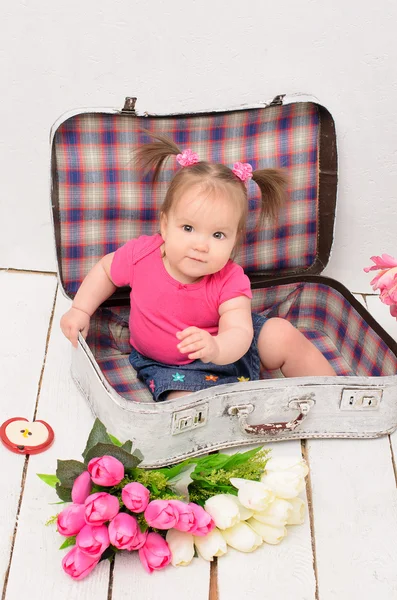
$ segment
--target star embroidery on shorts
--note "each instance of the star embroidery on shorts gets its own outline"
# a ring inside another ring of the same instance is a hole
[[[250,380],[250,378],[241,376],[242,377],[239,377],[237,378],[239,382],[246,382]]]
[[[207,381],[211,381],[216,382],[219,377],[211,374],[212,375],[209,375],[205,376],[205,380]]]
[[[173,379],[175,382],[179,381],[183,382],[186,376],[181,374],[177,372],[176,373],[172,375]]]
[[[152,392],[154,392],[155,388],[155,384],[153,378],[151,381],[150,379],[149,386]]]

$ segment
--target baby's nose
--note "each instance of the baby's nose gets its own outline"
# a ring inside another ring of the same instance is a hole
[[[197,240],[195,245],[195,249],[200,252],[208,252],[209,248],[208,242],[205,242],[207,241],[200,239],[202,240]]]

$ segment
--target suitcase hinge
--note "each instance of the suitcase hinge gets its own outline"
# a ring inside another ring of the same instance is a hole
[[[136,103],[138,98],[134,97],[126,97],[123,109],[122,108],[121,113],[127,114],[136,115],[135,108]]]
[[[283,100],[286,94],[282,94],[275,96],[271,102],[267,104],[267,107],[278,106],[284,105],[283,104]]]

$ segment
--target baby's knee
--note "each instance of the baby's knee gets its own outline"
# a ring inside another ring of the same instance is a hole
[[[299,331],[287,320],[279,317],[272,317],[266,321],[262,329],[261,336],[262,332],[266,337],[274,338],[280,342],[281,340],[286,342],[291,341],[295,338],[300,335]]]

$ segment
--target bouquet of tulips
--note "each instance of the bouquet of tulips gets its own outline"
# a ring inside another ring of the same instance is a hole
[[[129,440],[123,444],[107,432],[103,424],[97,419],[89,436],[83,455],[84,462],[74,460],[58,461],[56,475],[39,474],[40,478],[54,488],[62,502],[72,502],[49,522],[57,522],[58,532],[66,538],[60,549],[73,546],[62,559],[63,570],[74,579],[79,580],[87,576],[101,560],[108,558],[112,560],[118,551],[138,551],[142,566],[150,573],[171,564],[175,566],[187,566],[197,554],[209,561],[226,553],[229,546],[243,552],[251,552],[263,543],[278,544],[286,534],[286,525],[303,524],[305,504],[298,496],[304,486],[304,479],[308,472],[306,461],[293,458],[269,458],[269,451],[260,448],[232,455],[217,453],[200,458],[188,459],[174,466],[157,469],[143,469],[138,466],[143,458],[138,450],[131,453],[132,444]]]
[[[380,300],[385,304],[389,306],[390,312],[393,317],[397,317],[397,260],[388,254],[383,254],[380,256],[372,256],[371,259],[374,263],[372,266],[364,268],[365,273],[376,270],[380,272],[371,280],[370,284],[373,288],[374,291],[380,290]]]

